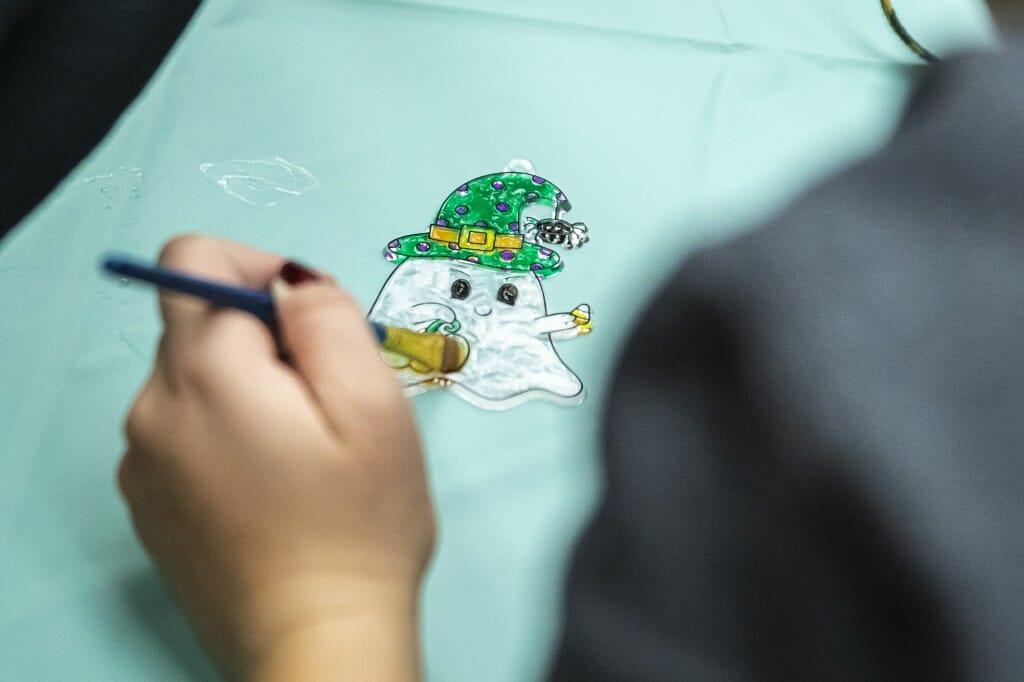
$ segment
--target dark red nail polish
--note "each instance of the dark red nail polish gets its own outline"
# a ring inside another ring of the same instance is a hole
[[[320,280],[321,276],[312,270],[294,261],[288,261],[282,267],[280,273],[281,278],[290,285],[298,285],[307,282]]]

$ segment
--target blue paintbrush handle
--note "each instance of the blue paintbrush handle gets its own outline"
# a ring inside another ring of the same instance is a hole
[[[125,256],[109,255],[103,258],[103,268],[109,272],[124,277],[151,283],[161,288],[201,298],[219,306],[243,310],[256,316],[272,328],[276,328],[276,317],[271,296],[263,291],[233,286],[203,279],[166,268],[150,265]]]
[[[273,330],[278,329],[272,296],[265,291],[230,285],[197,277],[159,266],[153,266],[128,256],[109,254],[102,259],[102,269],[119,276],[151,283],[160,288],[197,297],[208,301],[218,306],[237,309],[253,314]],[[379,341],[383,342],[387,332],[385,326],[374,322],[370,322]]]

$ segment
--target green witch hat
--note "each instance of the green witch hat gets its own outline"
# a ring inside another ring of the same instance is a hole
[[[525,242],[521,233],[522,211],[527,205],[533,203],[547,204],[556,208],[556,212],[568,211],[571,206],[566,197],[554,184],[541,177],[522,172],[504,172],[481,176],[460,186],[445,200],[428,232],[406,235],[390,242],[385,252],[387,260],[398,263],[411,258],[452,258],[487,267],[513,271],[530,271],[540,277],[547,277],[561,271],[563,264],[558,254],[551,249]]]

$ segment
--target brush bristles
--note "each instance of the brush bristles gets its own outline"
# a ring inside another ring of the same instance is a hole
[[[468,358],[468,347],[465,343],[461,343],[455,337],[445,336],[442,354],[441,371],[446,373],[457,371],[463,366]]]
[[[384,349],[413,360],[427,367],[429,371],[439,371],[445,373],[456,371],[462,367],[468,357],[468,347],[455,338],[436,333],[420,333],[406,329],[388,326],[386,337],[381,345]]]

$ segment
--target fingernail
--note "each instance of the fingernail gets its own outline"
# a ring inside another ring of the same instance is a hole
[[[270,284],[270,290],[271,296],[274,300],[279,302],[291,294],[293,286],[282,278],[284,277],[275,277]]]
[[[288,261],[281,267],[280,276],[287,284],[295,286],[307,282],[320,280],[321,276],[311,269],[294,261]]]

